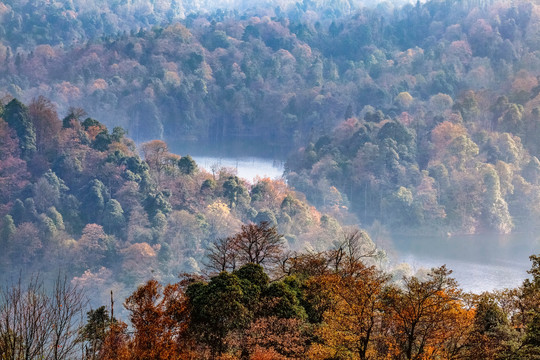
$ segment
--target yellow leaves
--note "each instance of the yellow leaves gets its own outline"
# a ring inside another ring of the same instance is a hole
[[[159,250],[159,245],[154,248],[144,242],[134,244],[120,251],[124,259],[122,264],[122,268],[128,276],[141,279],[154,277],[152,275],[157,255],[156,251]]]
[[[166,71],[164,75],[164,83],[168,85],[170,85],[174,87],[179,87],[181,83],[181,79],[177,72],[173,71]]]
[[[395,101],[402,107],[404,108],[408,108],[412,103],[414,99],[408,92],[400,92],[396,97]]]
[[[445,156],[452,141],[460,136],[467,136],[467,129],[460,124],[455,124],[448,121],[445,121],[433,129],[431,133],[431,139],[434,146],[434,150],[433,159],[441,159]]]
[[[230,209],[227,204],[220,200],[218,200],[213,203],[207,206],[207,214],[213,216],[218,216],[216,217],[223,216],[228,216],[230,213]]]
[[[164,29],[162,34],[166,37],[172,38],[184,42],[191,39],[192,35],[190,31],[184,26],[181,23],[177,22],[173,24],[169,26],[168,26]]]

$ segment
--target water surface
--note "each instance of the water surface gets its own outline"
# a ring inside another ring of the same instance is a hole
[[[392,261],[408,263],[413,269],[438,267],[444,264],[453,271],[453,276],[464,290],[475,292],[489,291],[497,289],[511,288],[519,286],[524,279],[528,277],[527,270],[531,268],[530,255],[540,253],[540,236],[531,234],[511,234],[509,235],[478,235],[445,237],[441,236],[415,236],[393,235],[391,241],[385,245]]]

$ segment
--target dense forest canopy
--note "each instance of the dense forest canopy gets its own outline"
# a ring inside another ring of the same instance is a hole
[[[532,266],[529,272],[533,277],[514,289],[477,295],[463,293],[445,265],[418,276],[406,276],[397,281],[376,267],[365,265],[371,254],[360,247],[361,233],[355,233],[334,250],[322,252],[298,253],[284,257],[279,267],[243,255],[260,253],[243,247],[257,238],[260,243],[278,245],[280,235],[267,225],[244,226],[232,239],[238,250],[238,266],[207,276],[185,274],[179,282],[163,285],[153,279],[139,286],[124,302],[131,326],[116,317],[112,292],[110,306],[101,306],[87,312],[86,322],[76,319],[83,303],[80,287],[57,279],[51,297],[35,279],[26,288],[19,283],[0,291],[0,350],[6,359],[18,359],[28,355],[48,359],[74,358],[95,359],[316,359],[324,360],[333,359],[480,359],[537,359],[540,352],[540,302],[540,256],[531,256]],[[267,254],[281,255],[279,247],[261,246]]]
[[[287,182],[308,195],[308,200],[318,206],[344,206],[352,209],[365,226],[377,219],[389,227],[434,228],[450,233],[507,232],[536,227],[539,192],[539,51],[540,9],[533,1],[448,1],[408,4],[396,8],[384,2],[371,7],[345,2],[301,2],[258,7],[243,11],[227,9],[169,17],[150,16],[175,4],[134,2],[113,3],[98,10],[118,16],[115,21],[91,11],[98,3],[81,4],[52,2],[42,5],[52,14],[48,17],[22,16],[26,7],[39,5],[31,2],[4,5],[4,21],[19,21],[4,28],[0,48],[0,90],[28,102],[44,94],[65,114],[71,106],[81,107],[110,127],[122,126],[138,144],[155,138],[170,141],[208,143],[254,140],[261,144],[296,151],[287,163]],[[69,27],[63,23],[69,13],[75,18]],[[123,22],[137,25],[126,29]],[[148,12],[137,12],[150,4]],[[380,216],[390,210],[391,217]]]
[[[132,140],[117,126],[111,132],[102,123],[85,115],[83,109],[77,108],[61,119],[57,116],[54,104],[40,96],[27,106],[14,98],[0,108],[0,248],[1,280],[14,279],[23,268],[25,276],[37,271],[49,279],[60,270],[80,285],[106,297],[105,289],[112,288],[121,295],[149,277],[172,282],[180,272],[200,273],[204,267],[204,257],[218,239],[226,239],[239,230],[244,223],[265,224],[282,234],[284,248],[291,250],[325,250],[340,240],[347,231],[338,221],[350,215],[338,210],[323,214],[307,203],[303,195],[289,188],[283,181],[260,178],[253,184],[235,176],[234,169],[218,168],[212,173],[201,170],[189,155],[180,156],[169,152],[167,144],[159,139],[142,144],[140,157]],[[367,246],[374,246],[366,233],[365,238]]]

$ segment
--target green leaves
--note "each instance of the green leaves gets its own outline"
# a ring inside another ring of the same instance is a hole
[[[15,130],[19,139],[19,145],[21,150],[22,156],[24,160],[29,160],[36,151],[36,136],[34,127],[30,120],[27,107],[15,98],[6,105],[4,112],[4,118],[10,127]]]

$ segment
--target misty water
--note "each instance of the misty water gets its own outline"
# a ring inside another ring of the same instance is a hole
[[[177,154],[184,155],[189,154],[195,160],[199,167],[211,172],[223,167],[234,170],[238,176],[252,182],[257,177],[268,177],[272,179],[282,178],[284,168],[284,160],[287,156],[287,150],[274,146],[269,146],[253,141],[246,141],[238,142],[232,141],[227,143],[215,144],[205,144],[201,146],[197,144],[187,143],[170,143],[169,145],[172,152]]]
[[[225,167],[229,169],[233,169],[239,177],[243,178],[251,182],[257,177],[268,177],[272,179],[281,178],[283,173],[283,162],[279,160],[253,157],[223,157],[201,156],[195,155],[193,158],[199,166],[210,172],[218,168]]]
[[[407,263],[413,272],[422,268],[438,267],[444,264],[453,271],[453,276],[464,290],[476,293],[519,286],[528,275],[526,271],[530,269],[531,264],[529,260],[530,255],[540,253],[540,236],[530,234],[490,235],[484,234],[480,235],[454,236],[449,237],[432,235],[416,236],[407,236],[394,234],[391,239],[378,244],[386,250],[391,260],[395,263]]]
[[[540,253],[540,236],[531,234],[446,236],[432,234],[416,236],[393,234],[390,239],[376,240],[378,246],[385,249],[392,265],[406,264],[414,274],[419,270],[445,265],[453,271],[453,276],[465,291],[480,292],[519,286],[528,275],[526,271],[530,268],[529,255]],[[206,147],[202,149],[176,147],[175,151],[182,154],[190,153],[200,167],[210,172],[218,167],[226,167],[236,169],[237,175],[252,182],[255,177],[269,177],[273,179],[281,177],[283,172],[283,155],[274,151],[260,152],[253,150],[213,147]]]

